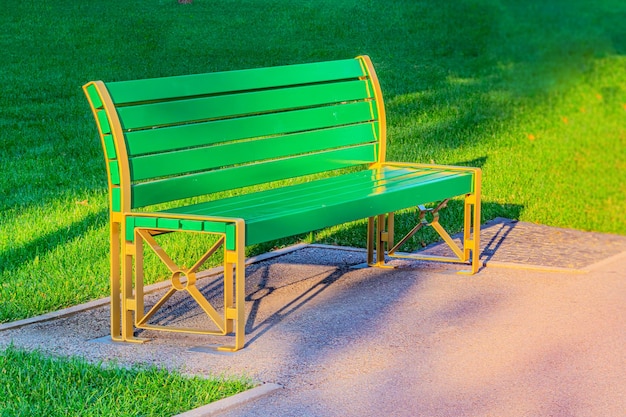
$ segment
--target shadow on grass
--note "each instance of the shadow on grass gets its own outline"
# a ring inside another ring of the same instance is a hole
[[[96,228],[105,228],[108,220],[106,210],[102,210],[86,216],[81,220],[35,239],[24,245],[4,251],[0,253],[0,273],[16,268],[21,264],[30,262],[42,258],[56,249],[73,241],[80,238],[89,230]]]

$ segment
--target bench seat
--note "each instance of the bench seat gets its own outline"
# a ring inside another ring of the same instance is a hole
[[[164,211],[166,213],[244,219],[246,226],[246,246],[268,241],[378,215],[382,212],[399,210],[470,193],[473,185],[471,172],[442,168],[418,168],[407,166],[386,166],[378,169],[371,169],[307,182],[300,184],[271,189]]]

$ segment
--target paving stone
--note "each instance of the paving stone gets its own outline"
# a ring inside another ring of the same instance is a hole
[[[481,226],[481,260],[487,264],[508,263],[529,266],[538,266],[559,268],[584,269],[598,262],[620,253],[626,250],[626,236],[574,230],[547,226],[502,218],[497,218]],[[442,256],[451,256],[451,252],[444,243],[438,243],[430,246],[419,252]],[[460,245],[462,234],[453,235],[456,242]]]

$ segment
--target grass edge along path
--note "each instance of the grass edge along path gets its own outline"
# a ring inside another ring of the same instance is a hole
[[[119,367],[114,364],[92,363],[80,358],[49,357],[38,351],[30,352],[11,346],[0,351],[0,417],[28,415],[53,417],[58,416],[170,416],[193,409],[253,388],[256,384],[244,377],[235,378],[215,377],[206,378],[188,377],[174,371],[153,367]]]

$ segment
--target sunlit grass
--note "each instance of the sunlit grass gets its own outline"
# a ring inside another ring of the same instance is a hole
[[[387,103],[390,160],[479,165],[484,169],[483,221],[499,216],[577,229],[626,234],[625,200],[626,120],[626,3],[616,0],[592,3],[580,1],[529,2],[480,0],[449,2],[397,0],[384,3],[366,1],[294,0],[195,1],[192,5],[180,5],[174,0],[86,2],[14,1],[0,16],[3,33],[0,37],[0,215],[0,323],[22,318],[108,295],[108,242],[106,182],[103,158],[94,124],[80,86],[94,78],[109,81],[255,67],[370,55],[378,71]],[[303,239],[355,246],[365,245],[363,221],[296,238],[249,248],[250,255]],[[166,241],[175,258],[192,258],[203,251],[198,238]],[[460,229],[459,204],[452,204],[444,219],[454,231]],[[166,271],[149,261],[150,282],[164,278]],[[411,241],[415,248],[436,238],[428,233]],[[407,214],[397,224],[409,228]]]
[[[168,417],[215,401],[251,388],[254,384],[243,378],[238,379],[186,377],[178,373],[156,368],[126,368],[100,364],[93,364],[78,358],[50,358],[38,352],[27,352],[11,346],[0,352],[0,416],[155,416]]]

